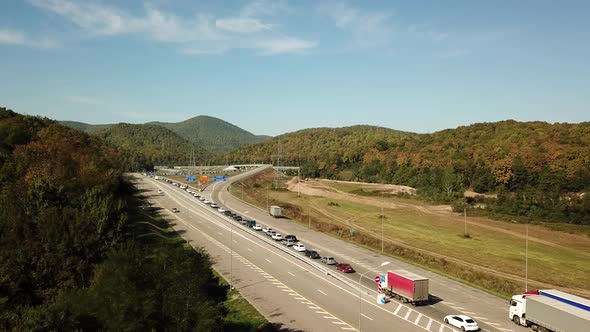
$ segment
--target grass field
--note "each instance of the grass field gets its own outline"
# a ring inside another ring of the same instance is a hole
[[[386,253],[467,282],[498,294],[507,295],[524,289],[525,259],[525,225],[482,218],[467,217],[467,229],[468,237],[464,237],[465,227],[463,216],[451,213],[425,213],[423,202],[389,196],[375,198],[391,204],[394,208],[384,208],[381,219],[381,209],[376,206],[331,198],[305,195],[297,198],[297,193],[284,190],[270,190],[268,179],[262,178],[246,180],[243,199],[265,208],[268,195],[271,204],[286,206],[288,216],[306,225],[311,213],[312,227],[381,252],[381,227],[383,223]],[[528,263],[529,289],[554,287],[589,297],[590,291],[590,240],[588,236],[550,229],[541,225],[529,224]],[[355,192],[360,187],[347,183],[329,184],[331,191]],[[233,193],[238,197],[242,198],[242,192],[240,188]],[[353,237],[346,231],[352,227],[356,230]]]

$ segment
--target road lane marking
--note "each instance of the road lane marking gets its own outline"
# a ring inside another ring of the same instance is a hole
[[[362,316],[372,321],[373,319],[370,317],[366,315],[361,313]]]
[[[330,319],[339,319],[333,316],[323,316],[323,318]]]
[[[357,330],[357,329],[350,327],[341,327],[342,330]]]
[[[399,304],[399,305],[395,311],[394,310],[394,315],[397,315],[401,308],[404,307],[402,304]]]
[[[308,308],[313,309],[322,309],[320,307],[314,306],[308,306]]]
[[[476,316],[473,317],[478,319],[487,321],[488,319],[484,317]]]
[[[433,320],[431,319],[430,318],[426,328],[428,330],[430,330],[430,328],[432,324]]]
[[[445,327],[443,324],[441,324],[439,330],[439,332],[443,332]]]
[[[418,316],[414,322],[415,325],[418,325],[418,323],[422,317],[422,314],[419,313]]]
[[[412,312],[412,311],[413,310],[409,309],[404,318],[404,320],[408,320],[408,318]]]
[[[501,324],[489,322],[487,322],[487,324],[495,326],[500,326]]]
[[[289,272],[287,273],[291,275],[294,277],[296,276],[292,273],[290,272]]]
[[[327,312],[325,311],[315,311],[316,313],[321,314],[327,314]]]
[[[265,259],[266,261],[272,264],[272,263],[269,259]]]
[[[341,321],[332,321],[333,324],[342,325],[347,324]]]
[[[246,249],[251,252],[253,251],[249,248]]]
[[[318,289],[319,292],[325,295],[328,295],[326,293]]]

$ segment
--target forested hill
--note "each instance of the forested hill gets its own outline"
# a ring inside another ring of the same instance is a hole
[[[121,123],[112,125],[91,132],[93,135],[97,136],[129,152],[130,158],[133,158],[132,163],[136,169],[149,168],[150,165],[188,165],[193,161],[198,164],[202,163],[208,159],[211,154],[201,146],[190,142],[165,127],[155,124],[145,124],[143,125]]]
[[[308,176],[401,184],[416,187],[420,195],[439,201],[460,203],[463,199],[463,190],[470,188],[481,193],[495,193],[499,194],[497,202],[488,202],[488,209],[495,213],[542,218],[550,220],[590,223],[590,194],[581,194],[590,191],[590,123],[568,124],[550,124],[542,122],[520,122],[510,120],[494,123],[481,123],[442,131],[431,134],[414,134],[367,126],[309,129],[283,135],[263,143],[244,147],[222,156],[220,160],[227,158],[236,162],[276,162],[278,154],[283,165],[301,165],[304,175]]]
[[[0,107],[0,331],[233,331],[232,319],[225,307],[227,290],[213,274],[208,256],[201,250],[195,250],[168,228],[169,224],[158,217],[156,208],[138,209],[139,193],[122,174],[127,167],[125,152],[95,136],[61,125],[49,119],[21,115]],[[257,328],[246,323],[239,326],[245,331],[253,331]]]
[[[230,123],[214,117],[206,116],[199,116],[177,123],[155,122],[154,123],[161,125],[173,131],[189,141],[201,145],[206,149],[214,153],[224,152],[246,145],[258,143],[269,138],[266,136],[257,136]]]

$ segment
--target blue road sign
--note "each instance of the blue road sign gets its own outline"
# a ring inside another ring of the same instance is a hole
[[[214,181],[226,181],[226,176],[214,176]]]
[[[381,278],[381,282],[385,282],[385,279],[386,275],[381,275],[380,280]]]
[[[196,177],[194,176],[187,176],[186,179],[187,182],[194,182],[196,181]]]

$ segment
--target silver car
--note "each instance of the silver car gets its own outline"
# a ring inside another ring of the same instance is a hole
[[[325,256],[321,258],[321,262],[328,265],[336,265],[337,263],[334,257],[330,256]]]

